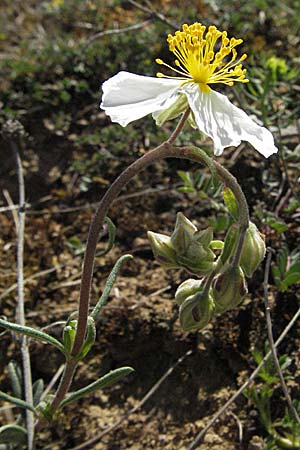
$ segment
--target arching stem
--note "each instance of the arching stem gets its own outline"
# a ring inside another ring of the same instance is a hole
[[[99,235],[109,208],[121,191],[133,177],[150,165],[162,159],[169,158],[176,158],[187,159],[204,164],[206,164],[207,156],[203,157],[203,152],[193,147],[175,147],[167,141],[155,149],[144,155],[127,167],[112,184],[104,195],[92,220],[89,231],[86,249],[83,266],[80,295],[77,331],[73,348],[72,353],[73,358],[67,361],[61,381],[51,406],[51,413],[54,414],[69,388],[77,363],[74,359],[79,352],[84,342],[88,315],[95,254]],[[240,211],[240,224],[243,229],[248,227],[249,220],[248,207],[245,197],[239,185],[236,180],[227,170],[214,160],[212,160],[218,174],[233,192],[239,205]],[[169,141],[174,142],[188,116],[188,111],[183,115],[179,124],[169,140]]]

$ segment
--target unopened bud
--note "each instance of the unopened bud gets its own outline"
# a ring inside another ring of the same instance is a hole
[[[216,313],[222,313],[238,305],[243,299],[247,292],[247,287],[243,273],[240,267],[231,267],[229,270],[219,275],[216,279],[213,286],[213,296],[216,308]]]
[[[180,211],[177,215],[175,227],[171,237],[171,241],[173,249],[179,254],[184,254],[191,243],[194,235],[197,231],[197,229],[190,220],[185,217]]]
[[[214,302],[212,297],[210,294],[206,295],[200,292],[189,297],[184,301],[180,307],[179,314],[179,318],[181,326],[184,331],[190,331],[204,328],[209,322],[213,314],[214,310]]]
[[[176,256],[177,262],[191,272],[203,276],[207,275],[213,270],[214,266],[214,262],[215,256],[213,252],[210,248],[205,248],[198,242],[192,241],[188,247],[185,253],[181,255],[177,254]]]
[[[240,265],[243,271],[247,277],[251,278],[254,272],[257,268],[265,256],[266,249],[264,235],[261,233],[259,231],[254,223],[250,222],[249,226],[246,232],[245,238],[240,260]]]
[[[201,230],[196,232],[193,237],[195,241],[200,243],[204,248],[208,248],[213,238],[213,231],[212,227],[208,227],[207,229]]]
[[[176,254],[176,259],[179,264],[191,272],[203,275],[209,274],[213,268],[215,256],[213,252],[209,247],[211,241],[213,237],[213,233],[211,228],[204,230],[198,231],[191,221],[186,218],[181,212],[178,213],[174,231],[171,237],[171,242]]]
[[[175,299],[176,303],[180,306],[187,298],[201,291],[202,289],[201,284],[202,286],[202,280],[196,279],[189,279],[180,284],[180,285],[177,289],[176,293],[175,294]]]
[[[161,265],[167,268],[176,268],[181,267],[177,264],[175,256],[175,252],[172,247],[171,243],[171,239],[169,236],[161,234],[148,231],[147,233],[150,243],[154,256]]]

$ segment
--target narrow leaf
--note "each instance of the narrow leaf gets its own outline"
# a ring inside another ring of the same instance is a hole
[[[107,225],[108,226],[108,230],[109,236],[107,246],[102,252],[98,253],[97,252],[97,256],[103,256],[109,252],[113,246],[115,241],[116,229],[116,227],[108,216],[106,216],[104,221]]]
[[[18,406],[22,408],[28,409],[34,412],[35,412],[35,410],[33,406],[26,402],[20,399],[9,395],[1,391],[0,392],[0,398],[5,401],[9,402]]]
[[[37,406],[39,404],[42,394],[44,390],[44,383],[43,379],[39,378],[41,379],[36,380],[33,385],[33,402],[34,406]]]
[[[110,372],[94,382],[83,388],[70,394],[61,402],[60,407],[61,408],[72,402],[76,401],[81,398],[95,391],[115,383],[125,376],[133,372],[135,370],[130,367],[123,367],[114,370]]]
[[[78,360],[82,360],[88,353],[92,347],[95,341],[96,335],[96,328],[94,319],[90,316],[88,316],[87,328],[87,332],[86,337],[84,343],[80,352],[76,357]]]
[[[20,333],[38,340],[51,344],[57,348],[64,353],[64,346],[56,339],[48,334],[36,329],[26,326],[24,326],[6,321],[7,320],[0,319],[0,326],[15,332]]]
[[[128,261],[128,260],[133,258],[132,255],[127,254],[120,257],[114,266],[108,278],[103,292],[101,296],[93,310],[91,314],[91,317],[95,320],[98,314],[106,303],[108,299],[111,290],[114,284],[119,271],[123,263]]]
[[[190,173],[191,172],[180,171],[180,169],[177,173],[184,183],[189,186],[193,186],[193,179]]]
[[[298,272],[294,273],[288,274],[287,275],[281,283],[280,286],[280,290],[282,291],[286,291],[288,288],[290,286],[297,283],[300,283],[300,273],[296,273]]]
[[[15,361],[10,361],[8,365],[8,370],[12,386],[13,396],[21,399],[23,398],[22,389],[22,375],[21,370],[17,362]]]

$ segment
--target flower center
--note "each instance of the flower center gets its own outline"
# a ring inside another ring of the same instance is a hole
[[[246,69],[242,69],[242,63],[248,55],[244,54],[238,59],[235,47],[243,42],[243,39],[228,38],[226,31],[221,32],[214,25],[207,28],[199,23],[195,23],[189,26],[185,24],[182,27],[182,31],[176,31],[174,35],[168,35],[167,41],[169,45],[169,49],[176,57],[174,62],[177,68],[171,67],[160,59],[156,59],[156,62],[169,68],[178,73],[181,77],[170,77],[158,72],[156,77],[163,77],[179,79],[189,82],[197,83],[203,92],[210,92],[209,84],[222,83],[231,86],[236,81],[245,83],[249,81],[246,77]]]

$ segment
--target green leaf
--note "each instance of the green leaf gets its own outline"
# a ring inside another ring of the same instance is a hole
[[[56,339],[46,333],[30,327],[24,326],[6,321],[7,320],[0,319],[0,326],[15,332],[20,333],[38,340],[44,342],[51,344],[57,348],[62,352],[64,353],[64,346]]]
[[[101,389],[117,382],[122,378],[127,375],[133,372],[135,370],[130,367],[123,367],[114,370],[110,372],[94,382],[83,388],[77,391],[71,393],[60,403],[60,409],[72,402],[76,401],[81,398],[97,390]]]
[[[87,334],[82,348],[80,352],[76,357],[78,360],[82,360],[88,353],[92,347],[95,341],[96,335],[96,328],[94,319],[90,316],[88,316],[87,327]]]
[[[8,369],[9,375],[11,381],[13,394],[15,398],[16,397],[22,399],[23,395],[22,390],[23,392],[22,385],[23,381],[22,380],[22,373],[20,367],[18,363],[14,361],[10,361],[8,365]]]
[[[37,406],[40,401],[42,394],[44,390],[44,383],[43,379],[37,379],[33,384],[33,402],[34,406]]]
[[[186,185],[190,187],[193,187],[194,183],[193,178],[190,173],[190,172],[181,171],[177,171],[178,176],[179,176]]]
[[[281,275],[283,275],[286,271],[287,264],[288,260],[289,253],[287,247],[284,247],[279,251],[276,259],[278,264]]]
[[[182,186],[178,188],[178,191],[185,193],[191,193],[195,192],[195,189],[192,187]]]
[[[76,334],[77,324],[77,320],[69,318],[63,329],[63,337],[64,349],[66,354],[69,355],[71,354]]]
[[[275,265],[272,269],[273,276],[276,284],[280,284],[281,280],[281,276],[279,268],[276,266]]]
[[[34,412],[35,412],[35,410],[33,406],[23,400],[20,399],[9,395],[1,391],[0,392],[0,399],[9,402],[18,406],[22,408],[28,409]]]
[[[109,252],[113,246],[115,241],[116,229],[116,227],[108,216],[106,216],[104,222],[107,224],[108,228],[109,235],[107,247],[101,252],[96,254],[98,255],[96,256],[103,256]]]
[[[26,429],[18,425],[10,424],[11,425],[6,425],[1,427],[0,430],[0,444],[14,444],[18,445],[18,448],[22,448],[19,446],[22,446],[26,444],[27,440],[27,433]]]
[[[281,283],[280,285],[280,289],[281,291],[285,291],[289,288],[288,287],[292,285],[300,282],[300,273],[296,272],[294,273],[287,274],[287,275]]]
[[[274,216],[268,216],[265,221],[266,224],[273,229],[280,233],[282,233],[288,230],[288,226],[283,220],[278,218]]]
[[[93,310],[91,314],[91,317],[95,320],[98,314],[106,303],[108,299],[111,290],[114,284],[119,271],[123,263],[128,261],[128,260],[133,258],[132,255],[127,254],[120,257],[114,266],[108,278],[103,292],[101,296]]]
[[[299,263],[295,263],[291,265],[287,273],[289,275],[296,272],[299,273],[300,271],[300,261]]]
[[[69,238],[67,242],[68,247],[73,251],[75,255],[79,255],[83,253],[84,253],[86,247],[85,246],[80,239],[76,236],[73,236]]]
[[[225,187],[223,191],[223,193],[224,201],[227,207],[230,214],[235,221],[238,221],[239,217],[239,209],[238,204],[234,195],[230,188],[226,187]]]

